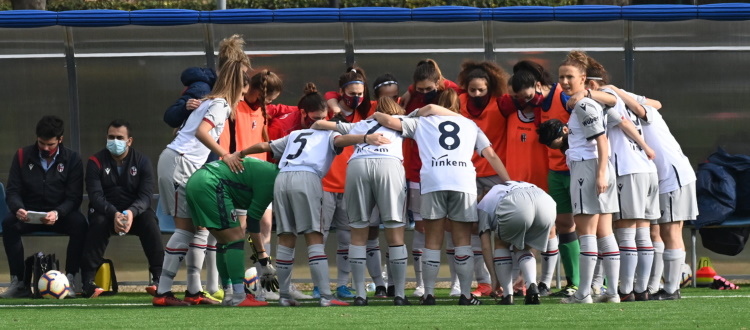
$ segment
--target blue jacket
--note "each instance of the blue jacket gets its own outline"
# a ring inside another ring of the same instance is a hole
[[[170,127],[179,128],[192,112],[186,109],[186,102],[190,99],[201,99],[210,93],[216,80],[216,73],[213,69],[196,67],[192,67],[183,71],[181,75],[181,81],[186,88],[179,99],[165,111],[163,119]]]

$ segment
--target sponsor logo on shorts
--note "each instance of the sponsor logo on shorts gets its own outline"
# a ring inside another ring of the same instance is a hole
[[[621,184],[618,184],[618,190],[620,193],[623,187],[623,184],[619,183]]]
[[[431,161],[431,166],[434,167],[446,167],[450,166],[459,167],[466,167],[468,166],[467,162],[461,161],[451,160],[449,159],[447,154],[437,158],[437,159],[433,157]]]

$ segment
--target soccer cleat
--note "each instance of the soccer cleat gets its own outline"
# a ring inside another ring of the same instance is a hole
[[[424,286],[417,286],[415,289],[414,293],[413,291],[413,296],[417,297],[421,297],[424,296],[425,292]]]
[[[152,296],[156,296],[157,292],[157,286],[155,285],[145,286],[145,291]]]
[[[499,305],[514,305],[514,299],[513,295],[506,295],[508,296],[504,296],[496,303]]]
[[[7,290],[1,294],[0,293],[0,298],[30,298],[32,295],[31,289],[22,281],[16,276],[11,276],[11,283]]]
[[[90,281],[90,282],[83,285],[83,296],[87,298],[93,299],[98,297],[104,291],[103,289],[96,286],[96,284],[92,281]]]
[[[477,289],[470,293],[472,295],[477,297],[488,296],[491,294],[492,290],[490,284],[486,283],[478,283]]]
[[[633,293],[633,292],[626,293],[618,292],[619,294],[619,298],[620,302],[633,302],[635,301],[635,297]],[[604,296],[606,295],[601,295]]]
[[[650,295],[648,290],[644,290],[643,292],[637,293],[639,292],[634,292],[634,297],[635,301],[646,301],[650,300]]]
[[[216,302],[219,304],[222,302],[223,298],[223,291],[221,291],[221,298],[219,298],[217,297],[212,295],[206,291],[202,291],[203,294],[205,298]],[[219,291],[215,292],[218,293]]]
[[[331,299],[328,299],[321,297],[319,302],[321,307],[338,306],[349,306],[349,303],[331,297]]]
[[[536,284],[535,283],[531,283],[526,291],[525,299],[524,304],[527,305],[539,305],[540,303],[539,296],[540,296],[538,288]]]
[[[387,292],[387,290],[385,286],[377,286],[375,289],[374,297],[379,298],[386,298],[388,297]]]
[[[368,306],[368,301],[366,298],[358,297],[358,296],[354,298],[353,305],[356,306]]]
[[[449,296],[452,297],[457,297],[461,296],[461,291],[459,282],[456,282],[452,284],[451,290]]]
[[[604,292],[602,289],[602,287],[592,287],[591,290],[591,294],[593,299],[595,299],[603,294]]]
[[[321,297],[319,289],[316,285],[313,289],[312,296],[313,299],[320,299]]]
[[[569,297],[573,296],[578,289],[576,285],[569,284],[559,291],[553,294],[551,294],[551,296],[558,297]]]
[[[672,293],[669,293],[662,289],[653,295],[652,294],[653,300],[676,300],[681,299],[681,294],[679,289]]]
[[[262,296],[264,301],[271,300],[279,300],[280,298],[279,294],[276,292],[271,291],[263,289],[262,290]]]
[[[546,283],[542,282],[539,282],[538,287],[539,292],[539,296],[549,296],[551,293],[549,288]]]
[[[80,276],[76,276],[76,274],[69,273],[65,276],[67,276],[69,283],[70,290],[68,296],[68,297],[73,298],[75,298],[78,294],[82,294],[83,292],[83,285],[81,281]]]
[[[341,299],[346,298],[354,298],[355,294],[352,293],[347,286],[343,285],[336,288],[336,296]]]
[[[190,303],[186,302],[175,297],[173,293],[171,291],[161,294],[157,294],[153,297],[152,302],[153,306],[190,306]]]
[[[206,297],[204,292],[199,292],[192,294],[187,291],[185,291],[184,301],[192,305],[216,305],[222,302]]]
[[[713,282],[708,286],[712,289],[721,290],[736,290],[740,288],[740,287],[722,277],[718,275],[717,275],[713,277]]]
[[[423,305],[436,305],[436,301],[434,296],[430,294],[427,294],[420,298],[420,304]]]
[[[240,292],[242,293],[233,294],[233,302],[234,302],[238,299],[235,299],[235,295],[240,297],[242,296],[246,297],[241,302],[237,304],[233,304],[234,306],[243,307],[255,307],[268,306],[268,302],[264,301],[260,301],[256,300],[254,295],[250,294],[245,294],[244,292]]]
[[[461,295],[458,301],[458,305],[481,305],[482,303],[481,301],[472,295],[471,294],[470,298],[466,298],[466,296],[462,295]]]
[[[224,299],[225,293],[223,289],[219,289],[219,290],[213,293],[209,293],[206,291],[204,291],[208,297],[211,297],[215,299],[216,300],[221,301]]]
[[[590,295],[586,295],[588,296],[582,298],[578,298],[576,294],[564,298],[559,301],[563,304],[590,304],[594,303]]]
[[[387,288],[387,297],[395,297],[395,286],[393,285],[389,285]]]
[[[279,302],[278,302],[280,306],[287,307],[294,307],[302,305],[296,300],[291,298],[288,298],[280,297]]]
[[[394,306],[406,306],[411,305],[407,298],[398,296],[394,298]]]
[[[307,295],[297,289],[295,285],[291,284],[289,290],[289,294],[292,299],[299,300],[313,299],[312,295]]]
[[[621,296],[617,294],[613,294],[605,293],[599,296],[595,301],[595,302],[600,303],[620,303],[622,300]],[[633,293],[629,293],[630,297],[634,299]],[[628,300],[631,301],[635,301],[633,300]]]

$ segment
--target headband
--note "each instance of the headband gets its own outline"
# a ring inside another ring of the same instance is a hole
[[[600,77],[587,77],[587,80],[596,80],[600,81],[604,79]]]
[[[374,87],[374,90],[376,90],[384,86],[391,85],[398,85],[398,82],[394,81],[386,81],[379,84]]]
[[[365,83],[362,81],[358,80],[354,80],[343,84],[340,88],[342,88],[342,89],[351,84],[360,84],[364,85]]]

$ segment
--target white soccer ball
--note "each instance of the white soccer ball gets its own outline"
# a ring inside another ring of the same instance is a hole
[[[688,264],[683,263],[681,267],[681,273],[682,271],[681,278],[680,287],[686,287],[691,284],[692,280],[693,280],[693,276],[691,268]]]
[[[244,283],[245,289],[254,295],[256,295],[260,288],[260,282],[259,278],[257,274],[257,270],[254,266],[246,270],[244,279]]]
[[[70,287],[69,282],[65,274],[55,270],[51,270],[42,275],[40,278],[37,286],[42,297],[49,299],[64,299],[70,292]]]

